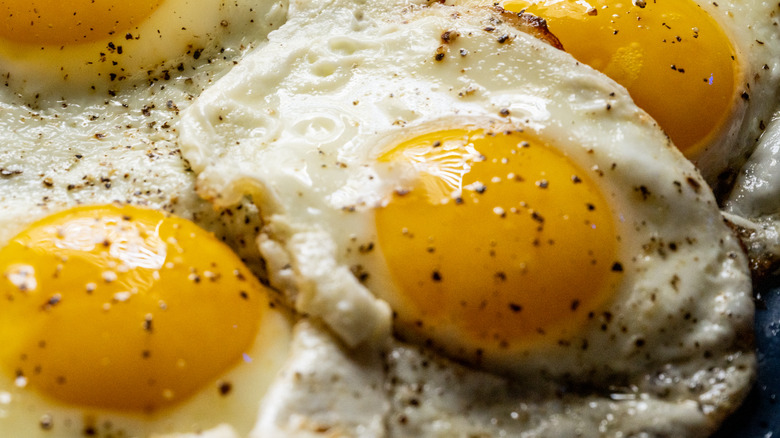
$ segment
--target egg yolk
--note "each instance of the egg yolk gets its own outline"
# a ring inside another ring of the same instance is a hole
[[[43,45],[64,45],[90,42],[102,39],[116,34],[124,37],[127,32],[147,17],[161,4],[163,0],[126,0],[122,1],[70,0],[65,1],[15,0],[0,0],[0,37],[16,43]]]
[[[521,132],[484,133],[480,130],[453,130],[424,134],[407,141],[382,154],[380,161],[410,163],[420,175],[411,189],[397,191],[386,205],[376,210],[378,241],[398,291],[386,298],[395,311],[397,328],[468,361],[497,350],[559,341],[556,336],[580,328],[590,312],[612,296],[621,276],[622,266],[617,260],[618,240],[612,211],[596,182],[559,151]]]
[[[147,412],[179,402],[208,384],[231,367],[247,358],[246,351],[251,347],[268,304],[264,288],[228,247],[189,221],[155,211],[128,206],[97,206],[75,208],[42,219],[18,235],[0,253],[0,364],[17,383],[58,400],[77,405],[118,410]]]
[[[695,158],[715,136],[719,135],[731,113],[736,96],[735,81],[737,70],[734,50],[729,39],[711,16],[692,0],[660,0],[646,1],[616,0],[505,0],[502,7],[514,12],[525,11],[545,19],[551,32],[559,38],[565,50],[581,61],[602,72],[627,88],[636,103],[651,115],[667,133],[680,150],[689,158]]]

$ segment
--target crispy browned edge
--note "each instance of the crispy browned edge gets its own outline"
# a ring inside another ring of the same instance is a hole
[[[493,10],[498,13],[502,21],[525,33],[532,35],[541,40],[546,42],[557,49],[564,50],[563,46],[559,39],[548,29],[546,20],[542,18],[523,11],[517,13],[506,10],[500,6],[494,4]]]

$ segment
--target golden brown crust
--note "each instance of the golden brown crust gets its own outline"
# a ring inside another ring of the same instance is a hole
[[[558,49],[564,50],[563,46],[558,38],[549,30],[545,19],[526,12],[522,12],[517,13],[506,10],[497,5],[492,8],[500,14],[501,20],[506,23],[511,25],[520,31],[532,35]]]
[[[724,215],[724,221],[732,230],[739,241],[745,253],[747,254],[752,278],[754,284],[763,284],[773,279],[780,269],[780,255],[768,248],[764,243],[759,230],[761,225],[727,215]]]

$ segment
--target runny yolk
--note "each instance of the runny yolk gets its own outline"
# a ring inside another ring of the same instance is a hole
[[[475,360],[502,349],[533,346],[558,341],[564,332],[576,332],[589,313],[612,296],[624,267],[617,261],[618,241],[612,210],[595,180],[557,150],[520,132],[489,133],[456,129],[425,134],[402,143],[382,155],[379,161],[411,163],[420,175],[412,188],[395,193],[385,206],[376,210],[378,241],[398,291],[387,299],[395,313],[398,330],[464,359]]]
[[[17,43],[60,46],[90,42],[116,35],[124,39],[129,32],[146,18],[161,4],[164,0],[130,0],[118,1],[74,0],[61,1],[21,0],[0,0],[0,38]]]
[[[579,60],[604,73],[628,89],[635,102],[653,117],[688,158],[695,158],[713,138],[719,135],[731,113],[736,97],[735,78],[738,69],[732,44],[722,29],[709,14],[692,0],[659,0],[635,2],[627,0],[505,0],[502,7],[515,12],[525,11],[545,19],[551,32],[559,38],[565,50]]]
[[[253,342],[268,302],[262,285],[256,280],[235,254],[210,234],[186,220],[135,207],[97,206],[71,209],[42,219],[18,235],[0,253],[0,367],[21,387],[28,387],[55,399],[75,405],[127,411],[152,411],[184,400],[243,359]]]

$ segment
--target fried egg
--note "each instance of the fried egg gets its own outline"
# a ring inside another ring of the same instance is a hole
[[[401,1],[368,3],[343,0],[327,4],[296,3],[286,24],[185,111],[179,125],[181,149],[198,174],[198,193],[223,208],[252,195],[266,224],[258,240],[272,285],[282,291],[296,310],[327,326],[354,357],[366,349],[383,352],[390,406],[385,409],[388,436],[445,436],[464,432],[494,436],[520,433],[694,435],[710,434],[744,397],[754,377],[755,357],[750,341],[753,308],[748,265],[735,237],[723,223],[714,197],[697,170],[673,145],[648,114],[637,107],[622,86],[550,44],[523,31],[539,28],[539,20],[489,7]],[[311,417],[307,406],[294,403],[312,387],[346,396],[330,369],[315,369],[311,356],[293,354],[287,397],[280,397],[276,420],[264,424],[289,434],[356,429],[347,411],[333,402],[330,418]],[[476,389],[481,378],[494,390],[509,382],[506,394],[496,398],[457,387],[462,375]],[[381,403],[367,403],[372,413],[383,410]],[[286,421],[297,412],[301,421]]]
[[[29,96],[52,93],[54,99],[93,91],[101,96],[108,90],[116,90],[125,81],[136,82],[174,75],[205,60],[225,50],[236,53],[242,45],[262,40],[268,32],[282,23],[286,12],[287,1],[253,0],[230,2],[185,1],[181,0],[101,1],[80,0],[61,3],[35,0],[31,2],[7,1],[0,2],[0,68],[6,83],[14,92]]]
[[[587,1],[507,0],[501,3],[508,10],[531,13],[545,19],[550,31],[559,38],[564,48],[579,60],[603,72],[627,88],[634,100],[655,119],[687,157],[694,161],[712,186],[719,190],[727,189],[733,179],[734,169],[738,169],[755,146],[758,138],[769,121],[777,99],[778,82],[777,5],[760,2],[644,1]]]
[[[228,247],[189,221],[133,206],[86,206],[59,212],[31,225],[0,250],[0,289],[2,296],[0,337],[4,346],[0,359],[2,369],[0,430],[7,436],[145,436],[200,431],[224,424],[242,436],[252,427],[262,395],[286,356],[290,329],[288,319],[275,309],[268,292]]]

